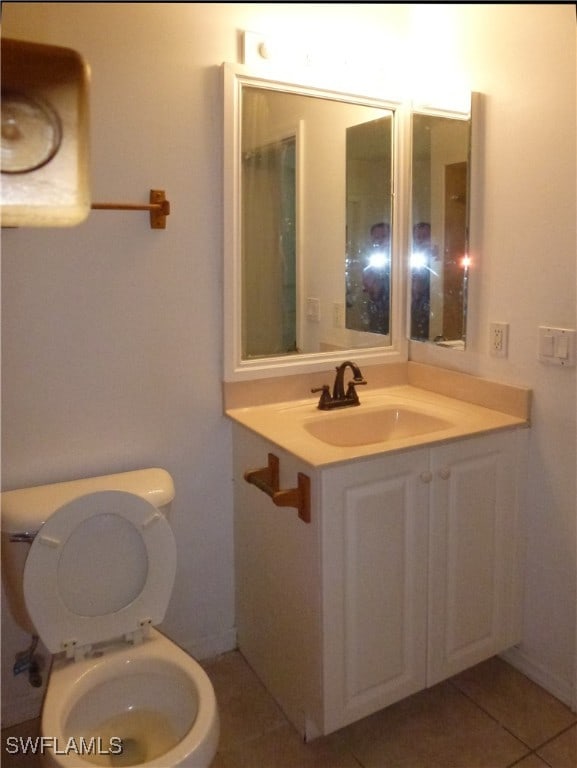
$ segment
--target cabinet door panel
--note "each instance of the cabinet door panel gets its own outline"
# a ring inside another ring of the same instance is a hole
[[[503,650],[513,643],[507,632],[507,613],[514,611],[512,583],[515,577],[514,548],[517,514],[515,433],[504,433],[441,447],[431,452],[431,467],[434,478],[430,510],[430,560],[429,655],[428,685],[437,682]]]
[[[346,472],[329,484],[331,498],[323,516],[324,556],[325,610],[332,621],[325,634],[325,652],[328,662],[325,668],[327,715],[330,730],[369,714],[423,687],[425,683],[426,583],[426,501],[427,487],[420,479],[419,461],[426,462],[426,455],[418,455],[389,458],[386,464],[357,465],[352,473]]]
[[[406,512],[404,478],[395,479],[346,490],[344,511],[345,521],[345,595],[346,635],[348,639],[346,661],[346,698],[352,698],[373,687],[387,681],[400,678],[404,671],[403,631],[409,609],[407,602],[411,590],[412,574],[407,573],[407,542],[410,536],[410,516]]]

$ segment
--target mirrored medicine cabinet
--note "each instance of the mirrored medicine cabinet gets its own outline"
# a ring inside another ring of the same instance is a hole
[[[225,380],[232,381],[324,369],[351,356],[361,364],[406,359],[407,338],[464,345],[467,277],[463,275],[468,226],[468,135],[469,117],[433,113],[413,114],[404,104],[322,90],[254,76],[237,66],[224,64],[225,123],[224,172],[225,187]],[[449,165],[459,166],[449,198],[460,214],[448,231],[444,186],[437,177]],[[406,313],[406,293],[412,306]],[[452,269],[454,261],[462,272]]]
[[[423,112],[414,111],[412,115],[411,148],[411,220],[408,270],[410,281],[408,332],[412,340],[428,342],[457,349],[464,349],[466,340],[467,296],[470,266],[469,243],[470,180],[471,176],[471,112],[465,115],[445,114],[433,111]]]

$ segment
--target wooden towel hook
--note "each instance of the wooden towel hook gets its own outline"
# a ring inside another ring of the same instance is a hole
[[[153,229],[166,229],[166,218],[170,213],[170,204],[165,195],[165,190],[157,190],[151,189],[149,197],[150,202],[147,204],[139,204],[116,202],[94,203],[90,207],[95,210],[115,210],[138,211],[149,211],[150,215],[150,227]]]
[[[300,471],[297,476],[297,486],[289,489],[280,489],[279,478],[280,474],[279,459],[275,454],[268,453],[268,466],[254,470],[249,470],[244,473],[244,479],[249,483],[254,485],[269,496],[276,506],[287,507],[295,507],[298,511],[298,517],[306,523],[311,523],[310,490],[310,477]]]

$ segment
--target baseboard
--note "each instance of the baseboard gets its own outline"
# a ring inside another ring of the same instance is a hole
[[[237,638],[236,627],[228,631],[221,634],[207,637],[182,647],[196,660],[202,660],[214,657],[233,650],[237,647]]]
[[[42,697],[31,695],[32,696],[13,699],[8,703],[4,703],[2,707],[1,722],[2,729],[11,727],[27,721],[35,719],[40,716],[42,705]]]
[[[520,648],[514,647],[502,653],[500,656],[534,682],[539,685],[558,699],[575,711],[576,705],[573,688],[571,683],[552,674],[543,667],[524,654]]]

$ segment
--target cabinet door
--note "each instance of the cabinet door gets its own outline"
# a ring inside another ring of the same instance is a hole
[[[342,466],[323,472],[322,492],[323,624],[325,732],[330,732],[407,696],[425,686],[426,637],[427,507],[427,450],[421,450]]]
[[[518,431],[509,431],[441,446],[431,450],[430,547],[428,685],[435,683],[506,649],[519,641],[518,603],[518,501],[517,497],[518,453],[517,447]]]

